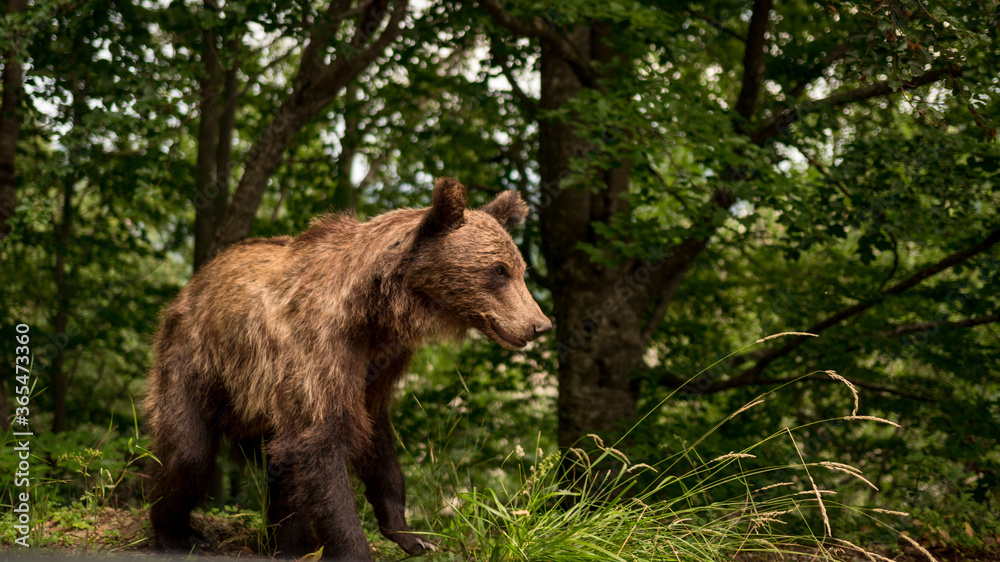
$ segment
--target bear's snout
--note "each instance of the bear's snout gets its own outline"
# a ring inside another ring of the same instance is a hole
[[[505,348],[513,350],[522,348],[526,343],[537,339],[542,335],[554,329],[551,321],[542,311],[531,295],[523,281],[521,281],[513,299],[509,300],[510,306],[500,314],[491,318],[488,335],[495,341]]]
[[[553,326],[551,321],[547,316],[542,316],[541,318],[535,321],[533,328],[534,332],[532,338],[532,340],[536,339],[542,335],[552,330]]]

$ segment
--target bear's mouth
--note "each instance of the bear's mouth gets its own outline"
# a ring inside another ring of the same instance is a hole
[[[526,345],[526,341],[521,339],[502,329],[496,321],[490,318],[490,326],[493,332],[500,338],[511,345],[517,348],[521,348]]]

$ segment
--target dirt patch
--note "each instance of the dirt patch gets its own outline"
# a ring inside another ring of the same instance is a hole
[[[33,554],[38,555],[44,553],[54,555],[100,555],[151,556],[159,554],[155,546],[146,510],[105,508],[92,510],[62,508],[51,513],[48,521],[41,526],[41,535],[32,535]],[[255,514],[234,512],[221,515],[197,513],[192,514],[192,526],[210,540],[211,545],[199,551],[202,555],[247,558],[261,555],[255,548],[262,543],[262,531],[257,523],[260,519]],[[2,544],[7,554],[18,552],[6,539]]]

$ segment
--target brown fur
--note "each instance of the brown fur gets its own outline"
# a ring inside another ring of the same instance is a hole
[[[383,533],[412,554],[431,545],[409,533],[404,518],[404,487],[393,447],[388,411],[397,381],[405,371],[415,349],[430,337],[460,338],[473,327],[508,349],[517,349],[552,327],[523,284],[524,262],[505,228],[521,222],[528,208],[515,192],[505,192],[480,210],[467,210],[465,188],[452,178],[437,180],[431,208],[392,211],[362,223],[347,215],[323,215],[299,236],[246,241],[229,248],[197,274],[165,312],[156,342],[157,359],[150,376],[146,409],[161,467],[156,473],[152,519],[155,533],[163,548],[185,550],[200,537],[189,528],[188,513],[201,499],[210,478],[220,436],[237,442],[267,436],[271,495],[270,523],[278,526],[278,547],[288,554],[302,554],[324,545],[325,553],[352,559],[369,557],[346,472],[349,464],[363,481]]]

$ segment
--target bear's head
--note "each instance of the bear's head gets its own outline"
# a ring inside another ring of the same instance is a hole
[[[544,315],[528,290],[524,280],[526,265],[518,249],[507,230],[522,222],[527,213],[528,207],[516,191],[505,191],[488,204],[477,209],[467,209],[466,188],[455,179],[441,178],[435,182],[432,205],[426,210],[417,230],[408,276],[409,286],[452,313],[466,328],[474,328],[508,350],[518,350],[552,328],[550,320]]]

